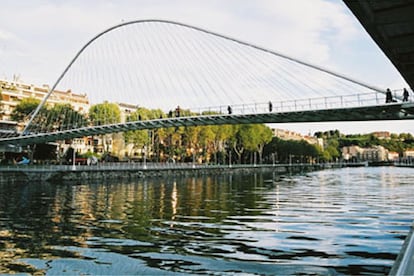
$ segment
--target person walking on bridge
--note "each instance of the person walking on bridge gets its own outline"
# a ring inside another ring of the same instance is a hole
[[[409,93],[407,89],[405,87],[403,90],[403,100],[401,101],[406,102],[408,101]]]
[[[180,113],[181,111],[180,106],[177,106],[176,111],[176,117],[180,117]]]
[[[389,103],[393,102],[393,98],[391,90],[388,88],[387,87],[386,94],[386,103]]]

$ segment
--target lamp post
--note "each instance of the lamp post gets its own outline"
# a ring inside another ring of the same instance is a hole
[[[74,143],[72,144],[73,148],[73,152],[72,163],[72,170],[76,170],[76,162],[75,158],[76,160],[76,155]]]
[[[256,152],[254,152],[254,167],[256,167]]]
[[[147,147],[145,144],[144,149],[144,156],[143,165],[143,169],[146,169],[147,168],[146,161]]]
[[[195,168],[195,152],[194,148],[191,148],[192,156],[192,168]]]

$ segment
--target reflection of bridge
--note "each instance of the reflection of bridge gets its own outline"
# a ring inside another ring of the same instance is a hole
[[[17,136],[0,139],[0,144],[25,145],[133,130],[149,129],[184,126],[261,123],[316,122],[414,119],[414,104],[409,101],[384,104],[384,90],[315,65],[257,46],[199,28],[180,23],[160,20],[143,20],[119,24],[97,35],[82,48],[73,59],[27,122],[23,132]],[[90,122],[86,125],[78,122],[80,116],[69,114],[54,114],[45,112],[40,116],[42,108],[46,107],[49,99],[58,85],[74,86],[80,91],[90,91],[89,97],[96,102],[136,102],[145,107],[161,108],[165,104],[177,103],[194,113],[185,116],[122,122],[116,121],[110,114],[104,114],[97,123]],[[60,124],[65,119],[65,125],[51,131],[50,125]],[[398,90],[394,97],[399,100],[402,92]],[[201,109],[196,106],[217,106]],[[228,115],[227,106],[233,107]],[[134,36],[144,39],[134,40]],[[74,118],[69,123],[68,117]]]

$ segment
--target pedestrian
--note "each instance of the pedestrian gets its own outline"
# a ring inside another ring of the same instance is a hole
[[[230,105],[229,105],[227,109],[228,110],[228,114],[232,114],[232,109]]]
[[[393,102],[392,93],[390,89],[388,88],[387,87],[386,94],[386,103],[390,103]]]
[[[409,93],[407,89],[405,87],[403,90],[403,100],[401,101],[405,102],[408,101]]]
[[[176,117],[180,117],[180,106],[177,106],[176,111]]]
[[[272,112],[273,106],[271,101],[270,100],[268,104],[269,110],[269,112]]]

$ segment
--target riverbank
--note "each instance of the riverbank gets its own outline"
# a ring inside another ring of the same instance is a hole
[[[184,163],[182,164],[150,163],[146,164],[132,163],[108,163],[95,166],[85,166],[81,165],[75,166],[62,165],[42,166],[18,166],[0,167],[0,183],[31,182],[56,181],[56,180],[65,181],[102,180],[113,179],[134,179],[148,177],[192,176],[228,174],[248,174],[254,172],[273,172],[281,174],[288,173],[298,173],[333,168],[338,168],[352,166],[364,166],[366,163],[338,163],[304,164],[286,164],[244,165],[197,165]]]

